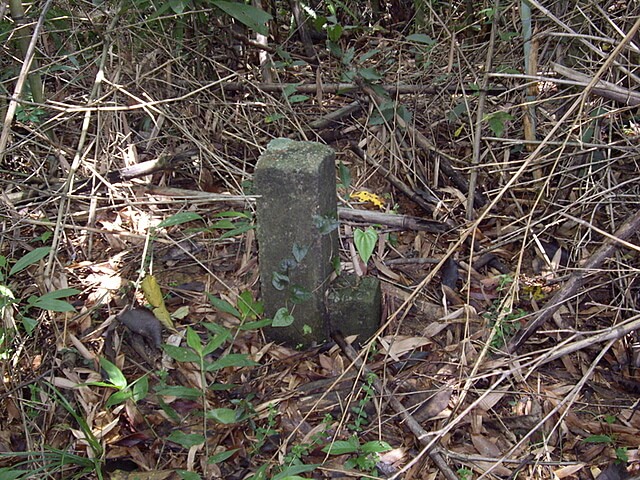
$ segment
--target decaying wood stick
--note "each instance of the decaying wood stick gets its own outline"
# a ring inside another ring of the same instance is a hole
[[[442,222],[406,215],[394,214],[365,210],[350,209],[342,207],[338,209],[338,215],[340,220],[348,220],[364,222],[372,224],[380,224],[405,230],[420,231],[424,231],[432,233],[444,233],[452,228]]]
[[[622,103],[628,106],[636,106],[640,105],[640,93],[632,90],[623,88],[610,82],[599,80],[592,89],[592,92],[602,97]],[[553,67],[556,72],[570,79],[578,82],[586,86],[591,82],[592,77],[576,71],[557,63],[553,63]]]
[[[254,88],[258,89],[264,92],[278,93],[295,86],[296,93],[316,93],[318,86],[314,83],[299,84],[287,83],[262,83],[240,82],[226,82],[218,85],[226,91],[242,91]],[[427,85],[382,85],[382,88],[391,95],[400,94],[437,94],[443,91],[453,94],[463,94],[463,89],[457,85],[449,86],[441,86],[435,87]],[[322,92],[335,94],[360,88],[355,83],[328,83],[322,85]],[[486,90],[487,95],[499,95],[508,90],[504,87],[493,87]],[[467,86],[465,91],[470,91],[471,87]]]
[[[625,240],[638,231],[640,227],[640,210],[639,210],[631,217],[616,231],[612,237],[608,237],[603,244],[585,263],[583,267],[573,273],[565,284],[556,293],[549,301],[543,310],[535,317],[521,330],[514,336],[507,346],[508,352],[512,353],[518,350],[546,321],[550,319],[560,306],[577,292],[586,282],[586,275],[591,271],[600,267],[604,262],[608,258],[619,248],[619,244],[616,240]]]

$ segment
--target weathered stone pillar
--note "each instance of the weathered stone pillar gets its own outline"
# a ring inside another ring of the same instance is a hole
[[[328,341],[330,325],[325,297],[333,268],[332,263],[338,259],[337,214],[335,171],[335,153],[330,147],[314,142],[300,142],[287,139],[274,139],[257,162],[254,178],[255,191],[260,196],[257,201],[257,230],[262,298],[267,316],[281,323],[288,323],[293,318],[291,325],[267,328],[266,333],[270,339],[294,347],[304,347]]]

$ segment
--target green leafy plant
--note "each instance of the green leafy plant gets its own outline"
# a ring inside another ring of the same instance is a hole
[[[371,372],[366,376],[365,381],[362,387],[362,392],[363,394],[359,400],[357,406],[352,407],[352,411],[355,415],[353,423],[348,425],[348,428],[354,431],[358,432],[362,431],[362,426],[368,424],[368,416],[365,409],[367,405],[375,396],[375,390],[373,385],[376,375]]]
[[[255,228],[253,221],[253,214],[246,212],[226,211],[228,212],[220,212],[212,216],[212,218],[220,218],[213,225],[209,227],[209,230],[213,230],[218,229],[227,231],[219,237],[220,240],[235,237]]]
[[[511,338],[521,329],[521,320],[527,313],[524,309],[519,309],[506,313],[499,312],[499,303],[496,301],[490,310],[483,315],[488,319],[490,327],[495,331],[490,344],[492,348],[499,349],[506,345]]]
[[[470,480],[472,479],[473,471],[467,468],[461,468],[457,470],[458,479],[463,480]]]
[[[353,455],[350,459],[345,462],[344,467],[347,469],[353,469],[373,474],[376,472],[376,465],[379,460],[378,454],[391,450],[391,446],[387,443],[379,440],[371,441],[361,444],[358,436],[354,434],[347,440],[338,440],[326,446],[322,449],[323,452],[332,455],[342,455],[349,454]]]
[[[188,362],[194,364],[199,375],[201,388],[192,388],[176,385],[166,385],[166,376],[160,376],[162,382],[155,389],[161,407],[173,421],[179,421],[180,417],[171,407],[162,401],[162,396],[176,396],[202,402],[202,409],[197,413],[202,422],[202,431],[207,431],[208,421],[226,425],[248,421],[254,413],[248,402],[231,402],[231,407],[207,408],[206,393],[212,390],[228,390],[235,387],[231,385],[209,382],[207,374],[214,373],[225,368],[253,367],[259,364],[249,358],[247,354],[230,353],[229,348],[234,336],[231,330],[217,324],[204,322],[200,324],[207,329],[203,335],[188,327],[185,334],[185,345],[163,345],[164,352],[178,362]],[[224,300],[209,294],[209,298],[213,306],[220,311],[231,314],[240,321],[239,329],[258,328],[266,324],[258,320],[263,311],[262,304],[254,300],[249,292],[243,292],[238,298],[235,306]],[[204,435],[187,433],[180,430],[174,430],[167,439],[188,449],[194,446],[205,444],[206,439]],[[233,451],[217,452],[209,458],[209,463],[218,463],[232,455]]]
[[[240,22],[249,28],[263,35],[269,35],[268,22],[273,19],[272,15],[254,6],[239,2],[234,2],[218,0],[209,2],[213,5],[217,7],[227,14]]]
[[[79,294],[79,290],[70,288],[49,292],[42,295],[31,295],[24,301],[16,296],[10,282],[11,278],[49,255],[51,247],[46,246],[36,248],[23,256],[11,266],[11,261],[4,256],[0,256],[0,314],[4,317],[6,309],[14,306],[18,307],[19,318],[26,333],[31,334],[37,325],[37,321],[29,316],[33,308],[56,312],[68,312],[76,310],[69,302],[60,299]],[[2,336],[4,340],[9,336],[7,331],[3,331]]]
[[[358,229],[354,230],[354,242],[356,249],[362,260],[366,264],[370,258],[377,243],[378,239],[378,233],[373,227],[369,227],[365,230]]]
[[[511,114],[501,111],[497,111],[484,116],[483,121],[487,122],[490,128],[496,137],[502,137],[506,128],[506,124],[514,118]]]
[[[77,425],[76,435],[81,435],[91,452],[90,456],[74,454],[72,446],[68,448],[55,448],[45,445],[39,445],[38,451],[14,452],[0,452],[0,459],[8,459],[12,466],[0,468],[0,478],[8,480],[34,478],[41,476],[54,478],[59,475],[63,478],[80,478],[87,474],[91,474],[102,480],[102,463],[103,451],[101,443],[95,436],[84,418],[77,412],[72,404],[52,385],[45,382],[46,389],[35,385],[29,386],[35,393],[45,395],[51,399],[52,403],[58,404],[72,416]]]
[[[144,375],[136,380],[132,383],[128,384],[127,380],[119,368],[107,359],[100,357],[100,366],[105,371],[108,376],[108,381],[104,382],[90,382],[85,385],[99,386],[116,389],[116,392],[110,396],[105,405],[109,407],[122,403],[129,399],[136,403],[147,396],[149,387],[148,380],[148,376]]]

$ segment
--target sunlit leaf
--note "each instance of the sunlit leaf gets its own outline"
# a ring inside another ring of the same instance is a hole
[[[109,380],[115,388],[122,389],[127,386],[127,381],[125,377],[119,368],[114,364],[105,358],[100,356],[99,362],[102,369],[108,374]]]

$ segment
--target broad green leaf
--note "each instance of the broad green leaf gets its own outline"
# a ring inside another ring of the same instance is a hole
[[[202,322],[202,325],[212,332],[217,335],[222,335],[226,337],[224,338],[228,338],[231,334],[229,330],[223,326],[215,323],[209,322]]]
[[[196,472],[185,470],[178,469],[176,471],[182,480],[201,480],[202,477]],[[135,474],[134,477],[135,479]]]
[[[46,293],[41,296],[40,295],[40,299],[56,299],[63,298],[79,294],[81,291],[77,289],[71,288],[66,288]]]
[[[203,356],[203,349],[202,342],[198,334],[190,327],[187,328],[186,337],[187,345],[193,349],[199,356]]]
[[[288,96],[288,101],[293,104],[297,103],[301,103],[307,101],[310,97],[307,95],[298,94],[300,95],[293,95],[289,97]]]
[[[247,480],[266,480],[267,476],[266,473],[268,466],[269,468],[269,463],[265,463],[259,467],[253,475],[246,479]]]
[[[208,410],[206,413],[206,418],[213,420],[221,424],[229,425],[230,424],[237,423],[238,419],[238,413],[236,410],[228,408],[218,408],[216,409]]]
[[[131,387],[132,391],[132,398],[134,402],[138,402],[146,398],[148,391],[149,387],[148,376],[144,375],[135,381]]]
[[[5,285],[0,285],[0,297],[11,298],[9,299],[14,299],[15,297],[13,293],[10,288]]]
[[[26,478],[28,474],[28,471],[24,471],[15,469],[15,467],[5,467],[0,469],[0,480],[15,480],[20,478],[24,476]]]
[[[214,229],[231,229],[235,228],[235,224],[232,220],[228,219],[223,219],[218,221],[209,228]]]
[[[167,354],[174,359],[181,362],[193,362],[197,363],[201,360],[197,353],[190,349],[183,347],[178,347],[173,345],[163,344],[162,347]]]
[[[326,445],[322,450],[322,452],[327,453],[334,455],[340,455],[354,453],[358,452],[359,446],[359,442],[356,436],[352,436],[349,440],[343,441],[338,440],[329,445]]]
[[[272,319],[262,319],[264,320],[260,320],[251,322],[244,323],[244,324],[239,326],[238,329],[239,330],[245,331],[250,330],[256,330],[267,326],[271,326],[272,324]]]
[[[248,223],[241,223],[239,221],[236,225],[237,228],[227,231],[219,237],[219,240],[223,240],[227,238],[231,238],[242,234],[246,232],[255,228],[255,225]]]
[[[301,84],[299,83],[295,83],[297,84],[289,84],[284,86],[282,90],[283,95],[285,98],[289,97],[295,93],[297,89],[297,86]]]
[[[209,355],[222,346],[225,342],[230,336],[230,332],[226,331],[224,333],[213,336],[206,345],[202,352],[203,356]]]
[[[240,449],[231,449],[229,450],[223,451],[215,454],[209,457],[208,462],[209,464],[213,464],[220,463],[226,460],[231,457],[234,453],[238,451]]]
[[[22,316],[21,320],[24,328],[27,334],[31,335],[35,329],[38,323],[38,319],[29,318],[31,317]]]
[[[327,35],[330,41],[334,43],[334,44],[338,42],[338,41],[342,35],[343,31],[343,27],[339,24],[335,24],[333,25],[327,25],[326,29]]]
[[[117,366],[105,358],[100,356],[99,362],[101,367],[107,374],[111,383],[112,383],[115,388],[122,389],[126,388],[127,384],[127,380],[123,374]]]
[[[46,247],[40,247],[33,250],[25,255],[15,263],[8,275],[11,276],[38,262],[49,254],[52,248],[48,246]]]
[[[165,228],[171,226],[179,225],[185,223],[197,220],[202,220],[202,217],[198,214],[194,212],[181,212],[176,214],[175,214],[159,223],[157,228]]]
[[[365,80],[370,81],[376,81],[381,79],[383,77],[373,68],[364,68],[366,69],[362,69],[358,70],[358,74]]]
[[[244,4],[219,0],[210,2],[214,5],[222,10],[229,15],[253,30],[261,34],[266,36],[270,33],[267,24],[273,17],[266,12],[253,6]]]
[[[27,301],[30,305],[44,310],[56,312],[68,312],[75,311],[75,308],[69,303],[65,301],[55,299],[30,296]]]
[[[367,442],[361,446],[361,451],[366,454],[371,453],[376,453],[387,452],[393,448],[386,442],[382,441],[371,441]]]
[[[429,36],[425,34],[411,34],[406,37],[406,40],[410,42],[420,43],[425,45],[429,45],[430,46],[436,44],[437,42]]]
[[[174,13],[178,14],[182,14],[188,4],[188,3],[183,0],[169,0],[169,2],[170,6]]]
[[[239,295],[237,302],[237,307],[242,315],[242,319],[255,319],[264,312],[264,307],[262,303],[254,300],[251,292],[247,290]]]
[[[264,123],[269,124],[274,123],[286,117],[285,116],[285,115],[279,113],[275,113],[267,116],[264,119]]]
[[[110,395],[105,404],[107,407],[111,407],[117,405],[126,401],[133,396],[133,392],[129,389],[120,390],[115,392],[111,395]]]
[[[294,317],[289,313],[288,309],[283,307],[278,309],[275,314],[272,323],[272,327],[286,327],[291,325],[294,321]]]
[[[188,449],[194,446],[203,444],[205,440],[205,436],[198,434],[187,434],[179,430],[175,430],[168,436],[168,440],[178,444],[187,449]]]
[[[208,386],[208,390],[213,391],[228,391],[237,388],[238,385],[234,384],[229,384],[213,383]]]
[[[351,184],[351,180],[352,180],[350,171],[342,161],[340,161],[338,166],[339,174],[340,181],[343,187],[348,190]]]
[[[359,228],[354,231],[354,242],[357,251],[364,263],[366,264],[370,258],[372,254],[378,239],[378,234],[372,227],[368,227],[364,232]]]
[[[207,295],[209,300],[213,307],[222,312],[230,314],[237,318],[241,318],[240,312],[227,301],[214,296],[208,292]]]
[[[358,62],[360,64],[362,64],[374,56],[381,52],[379,49],[373,49],[366,52],[359,57]]]
[[[160,386],[155,388],[155,392],[159,395],[166,396],[170,396],[177,397],[194,400],[199,398],[202,396],[202,392],[200,390],[193,388],[181,386]]]
[[[593,435],[586,437],[583,441],[583,442],[588,443],[595,443],[602,444],[600,443],[609,444],[615,443],[612,437],[608,435]]]
[[[207,365],[205,368],[206,371],[213,371],[218,370],[229,367],[239,367],[256,366],[260,364],[252,360],[245,354],[228,354],[219,359]]]
[[[293,465],[286,467],[279,473],[273,476],[271,480],[293,480],[304,479],[304,477],[300,477],[296,474],[310,472],[318,468],[321,464],[311,464],[307,465]]]
[[[513,119],[512,115],[506,112],[498,111],[485,116],[484,120],[488,122],[491,130],[492,130],[496,137],[500,137],[503,135],[505,128],[505,123]]]

